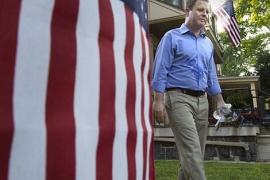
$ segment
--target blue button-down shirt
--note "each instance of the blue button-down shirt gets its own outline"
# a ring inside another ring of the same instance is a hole
[[[215,95],[221,92],[220,86],[218,82],[215,65],[213,57],[214,49],[213,45],[209,38],[205,36],[205,32],[201,30],[200,34],[197,38],[194,33],[187,28],[184,23],[180,28],[174,29],[167,32],[162,39],[158,46],[155,58],[153,69],[153,78],[151,83],[152,89],[158,92],[164,92],[166,88],[173,88],[177,87],[197,91],[205,91],[211,96]]]

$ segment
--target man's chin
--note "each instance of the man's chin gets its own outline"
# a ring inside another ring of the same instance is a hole
[[[198,26],[198,27],[203,28],[206,24],[204,21],[203,23],[199,23]]]
[[[198,24],[197,27],[198,28],[200,29],[204,27],[204,24]]]

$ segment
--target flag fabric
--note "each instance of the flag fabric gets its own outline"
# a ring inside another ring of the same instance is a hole
[[[143,0],[76,0],[68,2],[64,0],[0,0],[0,85],[0,180],[115,180],[155,180],[154,172],[153,149],[153,129],[150,112],[150,95],[149,78],[150,62],[148,38],[147,1]]]
[[[225,3],[215,10],[214,13],[217,18],[220,22],[227,33],[231,41],[234,46],[238,46],[241,42],[241,39],[238,24],[235,14],[233,2],[232,0],[226,0]]]

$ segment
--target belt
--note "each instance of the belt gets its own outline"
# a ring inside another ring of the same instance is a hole
[[[179,91],[183,93],[191,96],[198,97],[205,95],[205,92],[203,91],[194,91],[186,89],[184,89],[176,87],[177,88],[167,88],[166,91],[176,91],[174,90]]]

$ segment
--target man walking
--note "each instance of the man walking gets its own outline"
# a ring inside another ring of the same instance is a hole
[[[178,180],[206,180],[203,162],[208,126],[208,103],[207,94],[213,97],[217,105],[218,112],[225,103],[221,94],[221,89],[218,80],[213,56],[214,50],[212,42],[205,36],[205,32],[202,29],[206,23],[208,14],[209,4],[208,0],[187,0],[185,12],[185,22],[180,28],[174,29],[166,33],[159,44],[156,55],[153,70],[153,77],[151,85],[154,92],[153,113],[155,120],[159,123],[163,123],[167,112],[169,123],[174,135],[181,165],[178,174]]]

